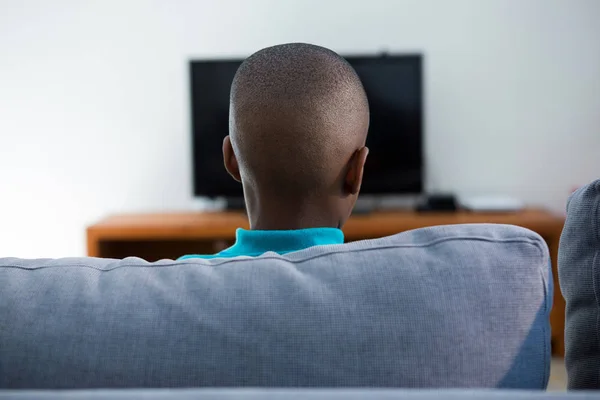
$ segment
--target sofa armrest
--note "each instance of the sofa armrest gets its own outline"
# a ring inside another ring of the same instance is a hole
[[[600,237],[600,180],[597,180],[580,189],[571,196],[567,206],[567,217],[560,242],[558,264],[560,287],[566,302],[565,347],[565,360],[568,376],[568,388],[573,389],[600,389],[600,383]]]

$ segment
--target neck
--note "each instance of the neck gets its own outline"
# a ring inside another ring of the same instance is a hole
[[[274,216],[274,218],[270,218],[264,214],[260,218],[261,212],[253,213],[249,211],[248,213],[250,225],[250,229],[255,230],[293,230],[311,228],[324,227],[339,228],[341,225],[339,221],[334,221],[330,218],[320,218],[312,216],[303,217],[295,216],[290,216],[286,217],[282,216]]]
[[[321,227],[326,227],[339,228],[341,225],[341,218],[333,205],[326,199],[319,199],[288,201],[283,200],[277,201],[267,201],[256,198],[252,200],[247,197],[246,204],[251,230],[291,230]]]

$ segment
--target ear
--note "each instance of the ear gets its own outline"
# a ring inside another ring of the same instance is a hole
[[[238,162],[234,153],[231,141],[228,134],[223,141],[223,154],[224,166],[227,171],[236,181],[241,182],[241,177]]]
[[[363,177],[364,167],[369,150],[367,147],[362,147],[354,153],[349,162],[347,172],[345,179],[345,190],[348,194],[355,195],[359,193],[361,186]]]

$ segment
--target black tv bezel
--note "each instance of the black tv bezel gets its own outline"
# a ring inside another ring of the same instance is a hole
[[[425,143],[426,135],[426,127],[425,123],[426,119],[425,101],[424,62],[425,56],[421,53],[381,53],[377,54],[351,53],[347,53],[342,56],[352,64],[351,60],[371,60],[383,58],[394,60],[396,59],[404,61],[411,60],[418,64],[418,73],[417,78],[420,91],[420,123],[421,129],[420,152],[421,167],[420,170],[420,182],[418,191],[407,191],[391,192],[375,191],[365,192],[361,189],[361,195],[372,197],[403,196],[419,195],[423,194],[425,190],[426,164]],[[229,199],[237,203],[239,199],[243,197],[243,191],[241,183],[239,187],[239,195],[226,194],[203,190],[200,190],[196,184],[198,167],[198,158],[195,153],[196,145],[196,123],[193,110],[193,92],[192,88],[193,80],[193,70],[195,64],[218,63],[234,63],[241,64],[245,58],[228,57],[226,58],[205,58],[207,59],[195,58],[188,61],[188,83],[190,88],[189,93],[190,127],[191,137],[192,191],[194,197],[202,197],[214,199],[221,198]]]

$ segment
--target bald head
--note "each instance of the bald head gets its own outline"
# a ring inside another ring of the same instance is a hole
[[[334,186],[345,170],[352,155],[364,145],[368,128],[369,115],[367,98],[359,78],[351,66],[339,55],[325,48],[309,44],[293,43],[270,47],[259,51],[246,59],[238,70],[232,84],[230,103],[230,132],[231,140],[243,182],[264,193],[299,196],[326,191],[337,190]]]

